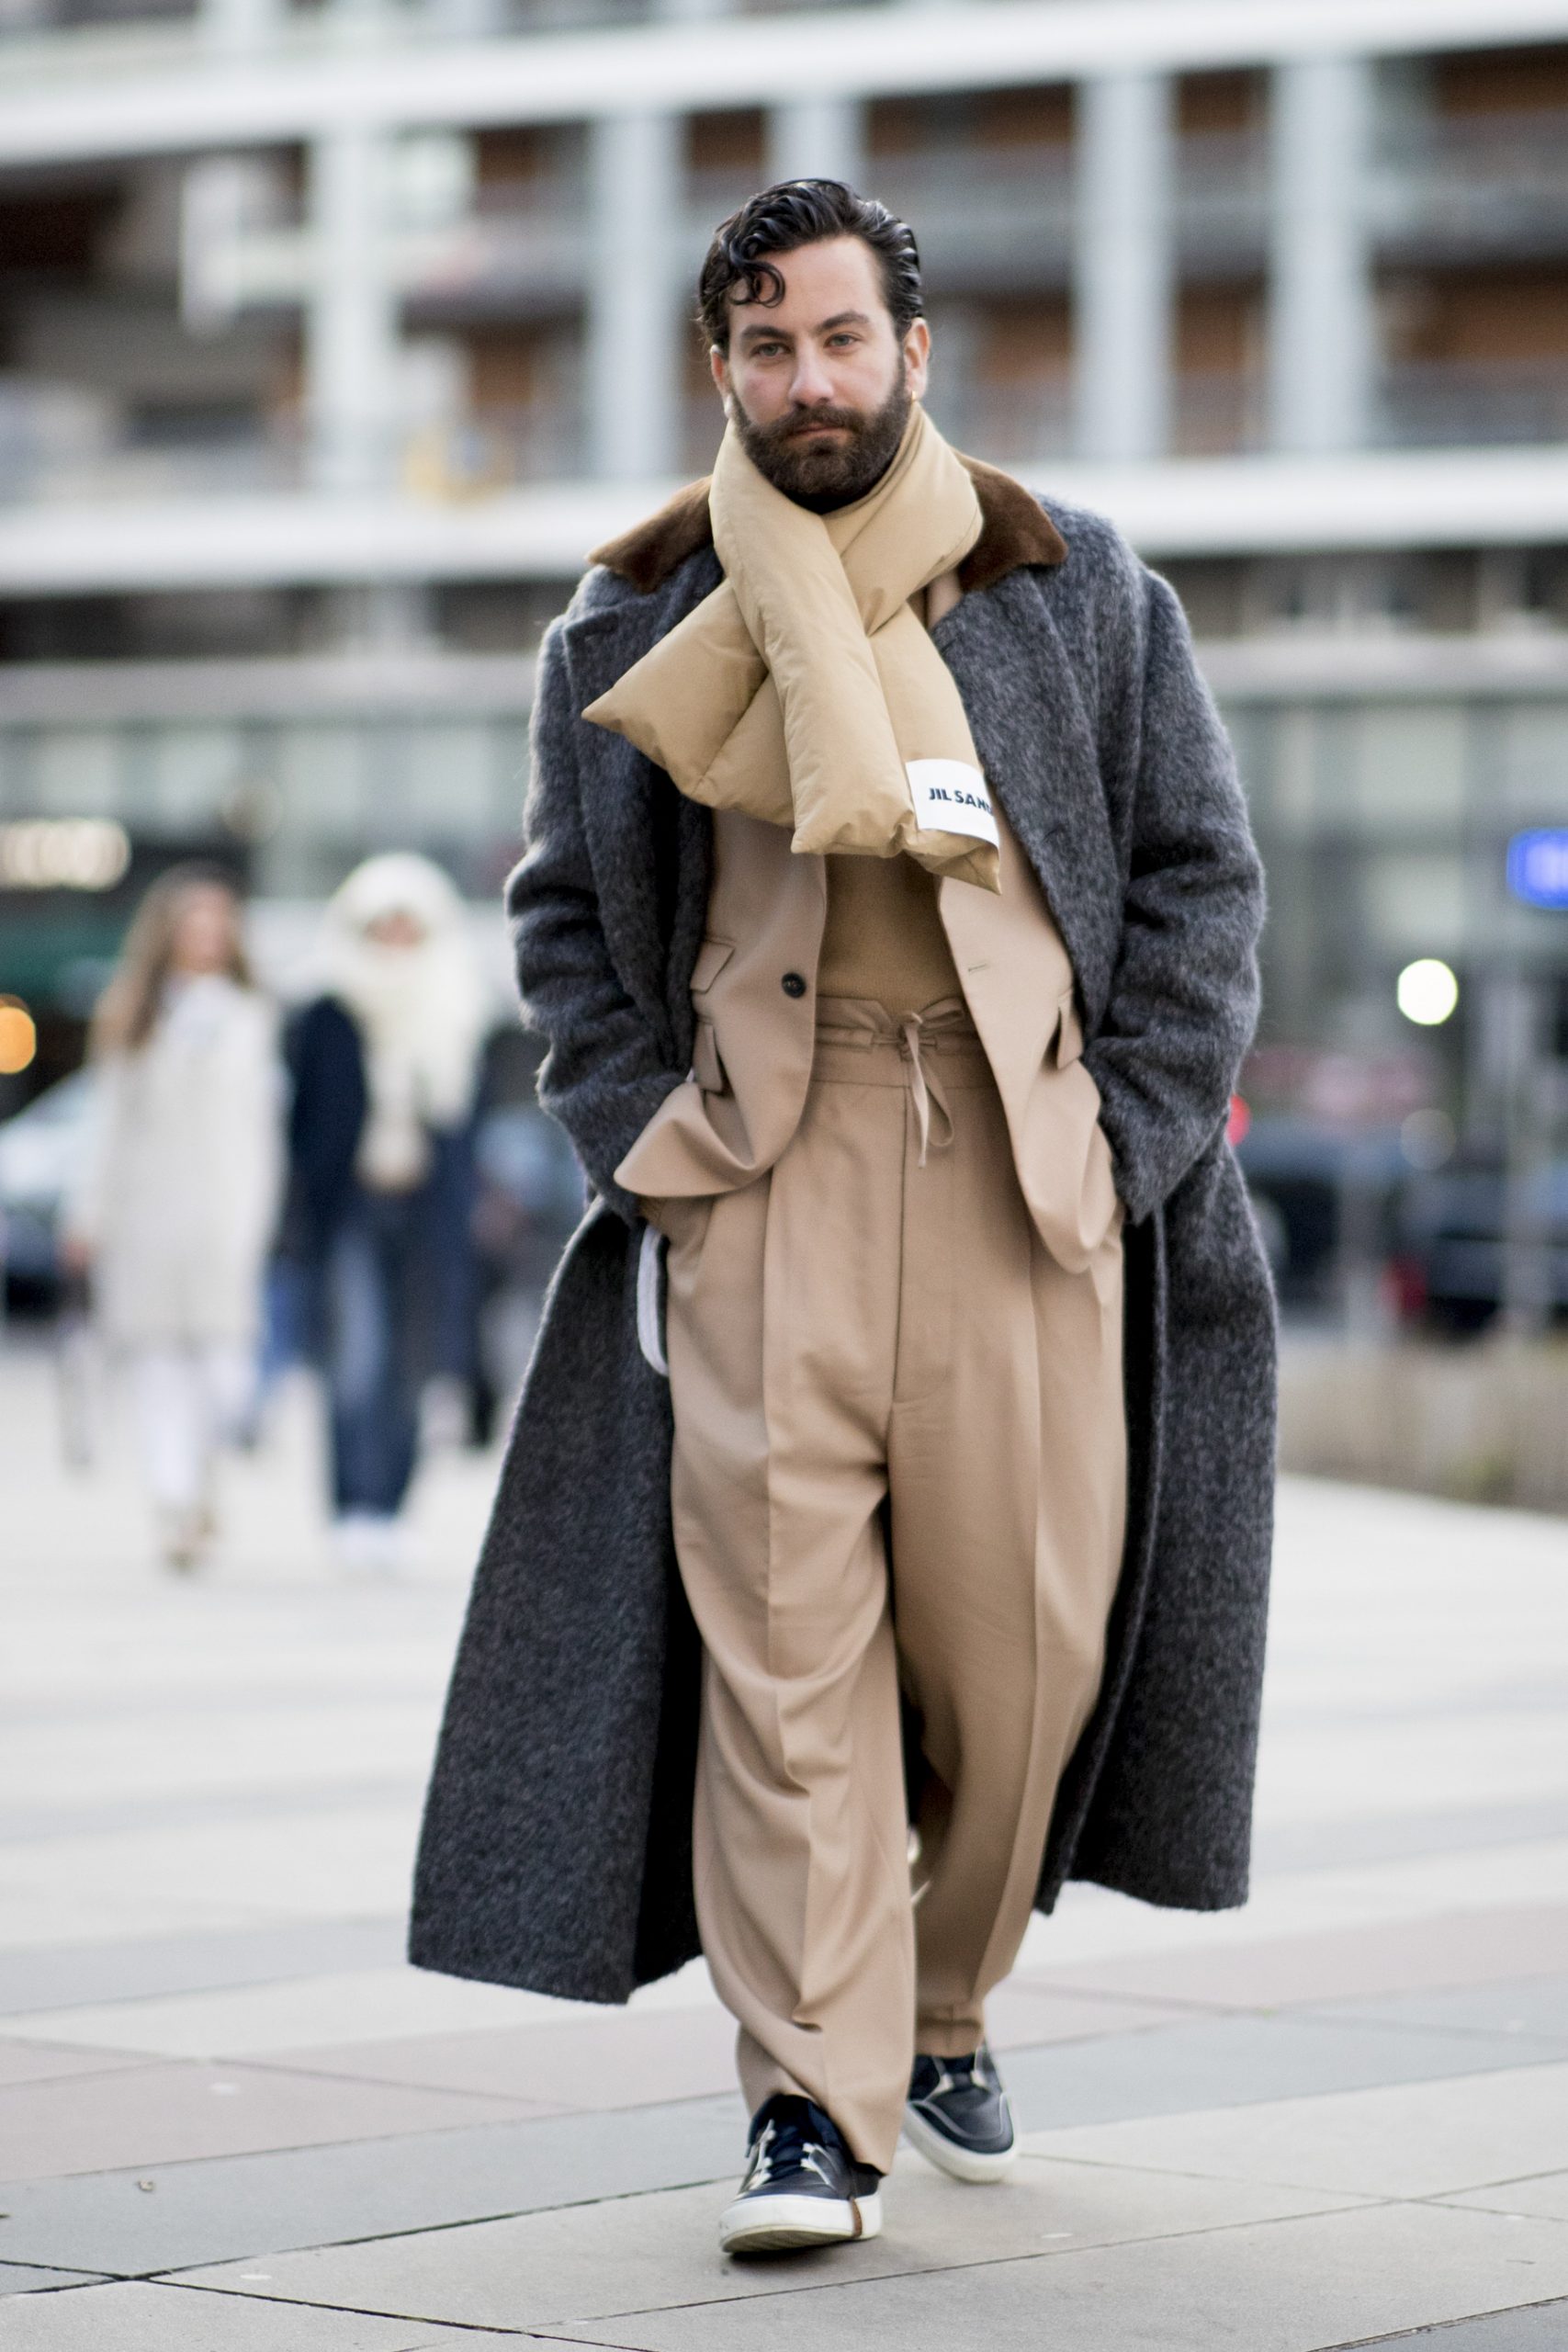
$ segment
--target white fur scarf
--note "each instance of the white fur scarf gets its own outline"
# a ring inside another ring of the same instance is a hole
[[[322,981],[347,1009],[360,1032],[368,1100],[355,1166],[362,1180],[374,1190],[406,1191],[422,1181],[430,1164],[430,1132],[457,1126],[471,1111],[487,1010],[483,983],[462,928],[461,904],[444,876],[422,859],[395,854],[368,861],[344,885],[332,902]],[[385,944],[367,934],[367,924],[378,915],[396,909],[415,914],[426,932],[420,944]]]

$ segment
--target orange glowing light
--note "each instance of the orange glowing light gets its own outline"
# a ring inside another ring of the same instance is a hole
[[[14,998],[0,998],[0,1076],[15,1075],[26,1070],[35,1058],[37,1048],[37,1025],[25,1005]]]

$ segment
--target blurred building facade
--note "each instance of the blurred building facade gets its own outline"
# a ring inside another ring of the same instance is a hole
[[[953,440],[1042,487],[1108,510],[1180,589],[1236,741],[1272,880],[1263,1088],[1390,1116],[1439,1102],[1461,1125],[1495,1125],[1568,1057],[1568,916],[1519,905],[1505,885],[1506,843],[1523,828],[1568,825],[1568,0],[895,0],[856,8],[695,0],[0,0],[0,986],[70,1021],[136,878],[176,850],[223,853],[275,908],[317,900],[367,846],[420,846],[485,899],[514,854],[534,644],[593,543],[707,464],[719,424],[691,317],[693,277],[713,223],[765,179],[806,170],[844,175],[909,217],[922,243],[937,355],[931,409]],[[1440,1031],[1416,1032],[1395,1009],[1395,975],[1428,956],[1460,975],[1460,1012]]]

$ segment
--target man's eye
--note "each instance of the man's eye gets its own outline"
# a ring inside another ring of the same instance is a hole
[[[842,346],[853,346],[861,340],[858,335],[847,331],[834,335],[830,340],[833,345]]]
[[[776,342],[752,346],[752,358],[766,358],[779,356],[785,347]]]

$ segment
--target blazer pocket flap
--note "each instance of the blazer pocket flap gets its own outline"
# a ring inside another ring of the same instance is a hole
[[[707,990],[734,953],[734,944],[716,937],[706,937],[702,943],[695,959],[691,983],[692,992],[700,994]]]
[[[1055,1048],[1055,1064],[1059,1069],[1067,1067],[1080,1058],[1084,1046],[1083,1033],[1073,989],[1069,989],[1064,992],[1059,1001]]]

